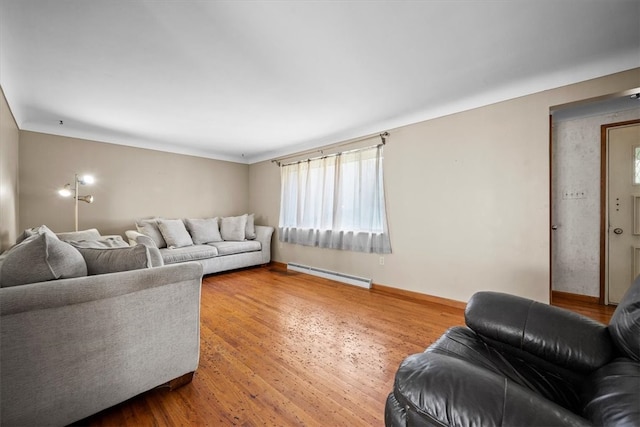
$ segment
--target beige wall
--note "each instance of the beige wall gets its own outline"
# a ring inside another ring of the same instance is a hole
[[[97,181],[94,185],[80,187],[79,195],[92,194],[96,198],[93,204],[79,203],[79,229],[96,227],[104,234],[121,234],[128,229],[133,229],[135,218],[158,216],[168,218],[205,217],[246,213],[249,205],[248,194],[249,166],[241,164],[182,155],[38,133],[20,131],[20,229],[45,224],[57,232],[74,230],[74,204],[72,200],[60,197],[56,191],[67,183],[73,183],[74,174],[92,173]]]
[[[392,130],[385,152],[385,171],[388,207],[393,253],[385,256],[383,267],[377,255],[305,247],[275,242],[273,259],[282,262],[296,262],[372,278],[375,283],[427,294],[465,301],[477,290],[489,289],[514,293],[548,302],[549,286],[549,107],[617,92],[640,86],[640,69],[630,71]],[[227,162],[22,131],[19,138],[19,229],[46,224],[56,231],[72,230],[73,226],[73,203],[55,193],[64,184],[72,181],[75,172],[95,174],[97,181],[94,186],[81,188],[81,194],[94,194],[96,203],[80,205],[80,228],[96,227],[104,233],[122,233],[133,226],[133,219],[156,215],[166,217],[201,217],[256,212],[256,223],[278,226],[279,209],[279,169],[268,161],[249,166]],[[15,225],[4,219],[6,200],[2,198],[2,233],[14,239]],[[17,128],[2,126],[3,150],[7,133],[14,147]],[[2,152],[2,166],[13,165]],[[3,102],[3,124],[8,109]],[[11,185],[17,188],[17,180],[9,178]]]
[[[385,256],[384,266],[380,265],[380,256],[275,243],[273,259],[282,262],[295,262],[371,278],[374,283],[466,302],[476,290],[493,290],[513,293],[545,302],[549,299],[550,266],[549,253],[549,107],[618,92],[640,86],[640,68],[631,71],[536,94],[392,130],[385,151],[385,178],[389,224],[393,253]],[[277,227],[279,207],[279,169],[269,161],[250,166],[250,210],[259,213],[266,223]]]
[[[19,131],[12,113],[8,105],[3,91],[0,88],[0,254],[15,242],[16,237],[18,230],[18,166],[19,144]]]

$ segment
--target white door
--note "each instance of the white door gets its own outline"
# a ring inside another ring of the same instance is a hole
[[[640,273],[640,123],[625,126],[608,128],[607,133],[608,161],[608,190],[607,194],[608,216],[608,224],[607,239],[608,243],[607,260],[608,303],[618,304],[632,282]]]

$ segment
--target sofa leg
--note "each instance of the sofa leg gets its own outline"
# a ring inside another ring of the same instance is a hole
[[[171,392],[191,382],[193,378],[194,374],[194,372],[189,372],[179,377],[169,381],[167,384]]]

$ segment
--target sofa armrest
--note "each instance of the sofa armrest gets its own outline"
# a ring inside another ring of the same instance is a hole
[[[614,347],[606,326],[582,315],[560,308],[512,295],[494,292],[478,292],[469,300],[465,312],[465,319],[467,326],[483,337],[507,350],[511,348],[533,355],[553,364],[575,371],[589,372],[600,367],[612,359],[614,355]]]
[[[274,231],[274,227],[269,226],[265,226],[255,225],[256,236],[256,240],[261,243],[262,259],[262,263],[265,264],[269,263],[271,260],[271,245],[272,235]]]
[[[134,246],[138,244],[142,244],[148,248],[152,267],[158,267],[164,265],[164,261],[162,257],[161,253],[158,248],[153,239],[143,234],[136,231],[131,230],[127,230],[125,233],[128,239],[131,246]]]
[[[199,359],[199,326],[202,267],[198,262],[36,283],[0,289],[0,357],[2,361],[0,383],[2,423],[9,425],[66,425],[121,402],[173,379],[196,370]]]
[[[138,239],[141,238],[148,237],[143,234],[137,231],[133,230],[129,230],[125,231],[125,233],[126,238],[127,237],[128,241],[131,246],[135,246],[137,244],[143,242],[138,242]],[[148,239],[152,241],[153,243],[153,239]]]
[[[393,393],[388,399],[385,410],[385,419],[389,426],[422,425],[444,426],[461,425],[502,425],[506,426],[527,425],[562,426],[589,426],[589,422],[556,404],[499,375],[456,358],[434,353],[422,353],[410,356],[402,362],[396,374]]]
[[[4,316],[36,310],[45,310],[85,303],[117,297],[186,280],[201,279],[202,275],[202,266],[196,262],[189,262],[175,265],[167,265],[160,269],[152,268],[139,269],[113,273],[79,277],[0,288],[0,316]]]

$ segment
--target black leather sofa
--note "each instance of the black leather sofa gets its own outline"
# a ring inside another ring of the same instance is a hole
[[[479,292],[472,297],[465,310],[466,327],[452,327],[423,353],[411,355],[402,362],[396,374],[393,390],[386,401],[385,426],[640,426],[640,277],[632,285],[615,311],[608,326],[569,311],[511,295],[492,292]]]

